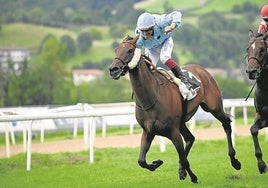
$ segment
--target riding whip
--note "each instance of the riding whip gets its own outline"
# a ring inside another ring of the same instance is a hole
[[[245,100],[246,102],[249,97],[255,86],[257,82],[258,81],[255,81],[252,87]]]

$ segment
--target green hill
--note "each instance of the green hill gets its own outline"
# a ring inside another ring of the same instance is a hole
[[[46,35],[50,34],[55,36],[59,38],[64,35],[68,35],[75,39],[79,33],[87,30],[96,29],[101,32],[102,39],[93,42],[93,45],[89,52],[84,54],[77,53],[75,57],[71,59],[67,64],[69,66],[81,65],[84,61],[100,62],[105,59],[112,58],[115,53],[111,47],[113,40],[111,37],[109,39],[109,27],[94,26],[90,26],[74,31],[61,28],[55,28],[35,25],[22,23],[13,23],[11,24],[6,24],[2,25],[2,29],[0,32],[0,46],[17,47],[29,48],[34,50],[38,48],[41,42]]]
[[[6,24],[2,25],[2,28],[0,32],[0,46],[14,46],[19,47],[36,48],[39,46],[43,38],[48,34],[52,34],[56,36],[56,37],[60,37],[65,34],[67,34],[71,36],[72,37],[76,37],[76,34],[73,32],[65,29],[57,28],[53,28],[41,26],[22,23],[14,23],[10,24]]]
[[[234,5],[241,5],[246,2],[250,2],[250,3],[258,5],[260,7],[267,3],[267,1],[265,0],[234,0],[230,1],[214,0],[190,0],[192,1],[186,0],[175,1],[173,0],[146,0],[148,1],[143,1],[135,6],[138,8],[141,8],[147,10],[145,11],[160,13],[164,13],[164,7],[170,7],[183,11],[189,11],[196,16],[198,16],[201,14],[207,13],[212,11],[223,12],[228,14],[231,10]]]
[[[100,62],[106,59],[112,59],[114,55],[114,52],[110,45],[115,41],[120,39],[111,38],[109,31],[109,27],[93,26],[94,25],[88,26],[78,27],[71,29],[56,28],[20,23],[13,23],[11,24],[3,24],[0,33],[0,46],[9,46],[24,47],[32,49],[38,48],[42,40],[46,35],[51,34],[59,38],[66,34],[76,39],[77,35],[82,31],[94,29],[101,33],[101,39],[94,41],[92,47],[89,52],[84,54],[78,53],[65,64],[68,66],[78,66],[87,61],[94,62]],[[163,7],[170,7],[181,10],[184,16],[183,19],[183,23],[196,23],[199,16],[205,13],[213,11],[218,11],[223,12],[225,16],[232,15],[230,14],[231,10],[234,5],[240,5],[246,2],[254,3],[260,7],[267,2],[263,0],[255,1],[257,0],[235,0],[231,1],[211,0],[190,0],[192,1],[184,0],[179,1],[167,0],[164,1],[160,0],[151,0],[149,1],[143,1],[142,4],[136,4],[136,7],[152,12],[162,13],[164,9]],[[187,62],[192,55],[184,50],[182,55],[181,52],[182,45],[179,49],[175,49],[174,51],[176,55],[180,57],[181,62]],[[131,30],[125,32],[133,37],[134,32]],[[258,12],[256,14],[256,21],[259,17]],[[133,24],[133,30],[136,27]]]

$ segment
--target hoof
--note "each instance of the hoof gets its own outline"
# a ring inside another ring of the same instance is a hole
[[[151,171],[153,171],[157,168],[161,166],[163,163],[163,161],[161,160],[155,160],[157,161],[153,161],[152,164],[150,164],[148,169]]]
[[[192,184],[193,183],[198,184],[198,180],[196,176],[195,176],[191,177]]]
[[[185,169],[180,168],[179,171],[179,176],[180,180],[182,180],[186,179],[187,175],[187,173]]]
[[[260,174],[263,174],[267,172],[268,171],[268,167],[267,166],[264,162],[260,162],[259,164],[258,162],[258,166]]]
[[[240,170],[241,168],[241,162],[240,164],[239,160],[235,159],[232,161],[232,165],[236,170]]]

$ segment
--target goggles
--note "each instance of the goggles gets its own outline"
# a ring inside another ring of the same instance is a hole
[[[141,32],[146,33],[152,31],[154,27],[151,27],[147,29],[141,29]]]

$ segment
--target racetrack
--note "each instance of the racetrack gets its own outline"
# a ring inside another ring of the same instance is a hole
[[[69,152],[75,152],[84,150],[84,139],[75,139],[71,140],[66,140],[50,142],[38,143],[32,143],[32,153],[46,153]],[[131,135],[110,136],[104,137],[96,137],[94,145],[96,148],[117,147],[139,147],[140,143],[141,134],[135,134]],[[193,134],[197,140],[223,139],[226,137],[224,130],[220,127],[221,128],[210,128],[198,129],[193,132]],[[240,136],[250,136],[250,126],[237,126],[235,129],[236,138]],[[23,145],[10,145],[10,155],[14,155],[23,152]],[[6,157],[6,147],[1,145],[0,150],[0,158]],[[159,144],[160,140],[160,137],[156,137],[153,142],[153,144]]]

